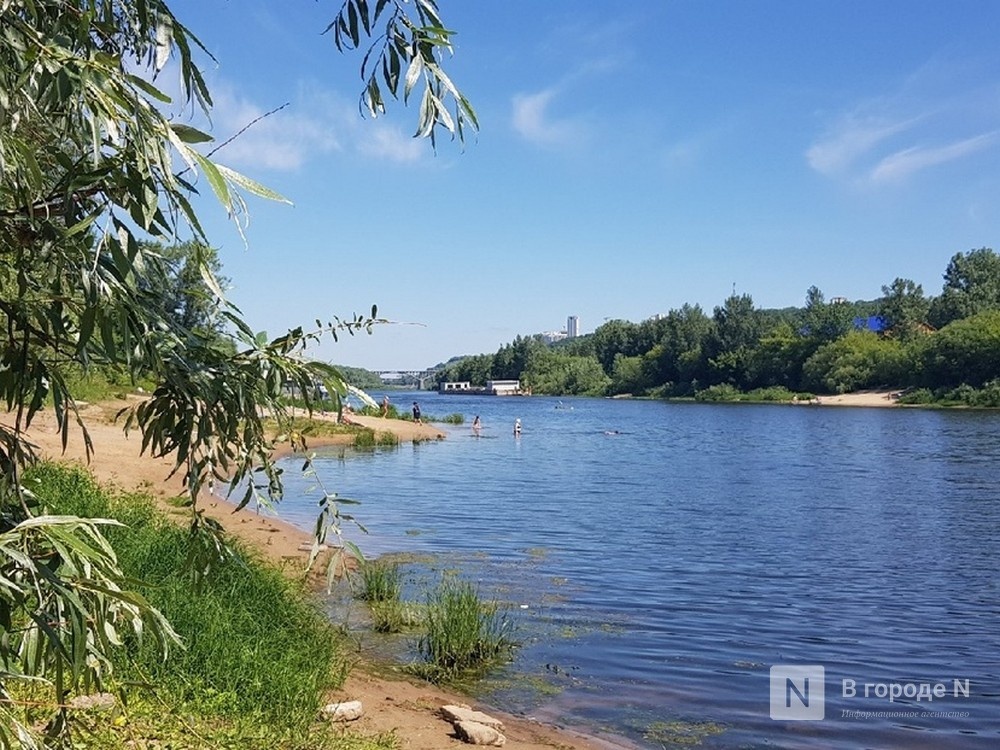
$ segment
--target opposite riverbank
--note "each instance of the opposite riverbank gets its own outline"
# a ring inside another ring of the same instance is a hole
[[[78,430],[73,430],[64,452],[51,411],[39,414],[31,426],[30,438],[44,458],[84,464],[98,480],[127,490],[140,489],[152,496],[165,516],[179,518],[179,510],[167,501],[184,493],[180,476],[169,477],[173,461],[140,456],[140,435],[126,436],[113,417],[125,402],[90,405],[82,413],[94,444],[94,454],[88,464],[83,439]],[[403,748],[410,750],[436,750],[443,747],[464,745],[438,713],[442,704],[473,703],[467,696],[422,682],[387,678],[374,672],[370,665],[358,664],[341,690],[327,697],[328,701],[361,700],[365,708],[364,717],[350,725],[352,730],[369,736],[394,732]],[[219,521],[232,536],[259,553],[262,559],[298,576],[304,570],[311,543],[311,534],[291,524],[245,509],[237,512],[223,499],[212,499],[205,503],[206,514]],[[570,728],[558,727],[484,707],[488,712],[504,721],[508,747],[517,750],[539,750],[555,748],[606,749],[635,747],[622,738],[587,736]],[[404,421],[352,416],[352,421],[378,431],[392,432],[402,441],[442,439],[445,434],[435,426]],[[351,434],[312,439],[310,445],[352,443]]]

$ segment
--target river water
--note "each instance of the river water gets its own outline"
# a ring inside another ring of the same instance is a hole
[[[512,666],[483,685],[487,699],[501,708],[576,727],[609,730],[652,748],[700,744],[707,748],[1000,747],[1000,414],[993,412],[751,405],[714,405],[575,398],[506,398],[418,393],[424,415],[464,414],[466,421],[445,440],[371,452],[333,451],[316,459],[326,489],[363,502],[351,508],[371,533],[347,532],[368,556],[394,552],[428,553],[407,568],[414,595],[435,571],[453,569],[510,605],[522,645]],[[317,495],[291,469],[281,515],[311,529]],[[477,438],[469,426],[477,413],[485,426]],[[414,399],[391,393],[403,409]],[[520,418],[524,432],[515,439],[512,424]],[[788,665],[807,668],[804,674],[789,676]]]

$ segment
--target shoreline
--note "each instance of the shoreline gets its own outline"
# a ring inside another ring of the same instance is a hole
[[[377,673],[376,665],[360,660],[352,669],[341,689],[331,692],[325,699],[330,702],[360,700],[365,708],[362,717],[345,728],[367,735],[395,732],[404,750],[439,750],[443,747],[463,747],[450,724],[440,716],[440,707],[447,704],[470,705],[503,720],[507,747],[516,750],[551,750],[555,748],[577,748],[581,750],[636,750],[639,746],[623,737],[603,734],[596,730],[562,726],[497,709],[462,693],[404,677],[390,678]],[[179,476],[168,477],[174,466],[172,460],[139,455],[142,440],[137,433],[129,438],[111,418],[125,402],[88,405],[81,411],[95,448],[88,463],[80,430],[72,430],[64,450],[50,409],[37,414],[27,434],[41,458],[84,466],[101,484],[110,484],[125,491],[137,490],[149,493],[164,516],[175,519],[187,514],[167,501],[183,494],[183,483]],[[279,517],[261,515],[249,506],[237,512],[229,501],[216,495],[201,503],[206,515],[218,521],[238,541],[284,571],[304,576],[313,535]],[[352,415],[351,420],[366,427],[394,433],[403,442],[445,439],[446,433],[432,425]],[[354,439],[349,435],[310,438],[309,448],[331,445],[350,445]]]
[[[641,746],[622,736],[601,733],[600,728],[564,727],[548,716],[539,721],[532,716],[508,713],[454,689],[444,689],[401,674],[397,677],[376,660],[360,658],[341,689],[326,696],[329,702],[361,700],[365,714],[347,727],[364,734],[395,732],[406,750],[436,750],[449,745],[462,746],[438,711],[444,704],[468,704],[504,720],[507,745],[514,750],[540,750],[554,747],[587,750],[636,750]],[[38,413],[29,433],[41,456],[61,462],[73,462],[86,468],[102,483],[110,483],[126,491],[138,489],[150,494],[166,517],[180,519],[188,514],[166,502],[184,493],[183,481],[177,476],[168,478],[174,462],[138,455],[142,440],[136,432],[129,438],[111,418],[125,402],[89,405],[81,412],[93,439],[94,455],[88,464],[79,430],[71,431],[68,445],[63,452],[51,410]],[[312,533],[276,516],[260,513],[252,505],[237,512],[229,500],[217,495],[204,498],[200,506],[246,548],[290,575],[305,579],[305,566],[312,544]],[[403,442],[445,439],[449,433],[435,425],[415,424],[411,421],[349,415],[352,422],[380,432],[391,432]],[[888,389],[821,397],[818,406],[890,407],[899,406]],[[353,434],[308,437],[309,451],[325,446],[351,446]],[[317,574],[309,574],[310,586],[322,579],[322,560]],[[335,421],[335,415],[315,415],[321,421]],[[275,456],[294,455],[286,445]]]

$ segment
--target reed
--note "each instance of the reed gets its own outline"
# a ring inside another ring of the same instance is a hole
[[[365,560],[359,569],[360,590],[357,595],[359,599],[369,602],[399,601],[402,589],[402,576],[398,563],[381,559]]]
[[[396,447],[400,444],[397,436],[391,432],[387,431],[375,432],[377,431],[367,428],[361,428],[355,433],[353,445],[356,448]]]
[[[473,584],[448,577],[429,595],[424,619],[425,631],[419,642],[419,650],[425,664],[416,667],[416,671],[432,681],[447,681],[474,673],[481,673],[509,659],[516,645],[511,637],[511,623],[496,601],[483,601]]]

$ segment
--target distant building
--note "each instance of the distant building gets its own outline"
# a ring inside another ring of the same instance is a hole
[[[492,395],[500,396],[521,394],[520,384],[519,380],[487,380],[485,387],[474,387],[467,381],[453,381],[441,383],[439,387],[440,394]]]
[[[520,384],[519,380],[487,380],[486,385],[486,392],[495,395],[514,395],[520,393]]]
[[[887,329],[887,322],[883,316],[875,315],[864,317],[855,317],[853,321],[853,325],[856,330],[865,330],[877,333],[884,333]]]
[[[566,338],[577,338],[580,334],[580,327],[579,316],[572,315],[567,318],[566,333]]]
[[[564,339],[568,337],[565,331],[549,331],[538,334],[546,343],[551,344]]]

